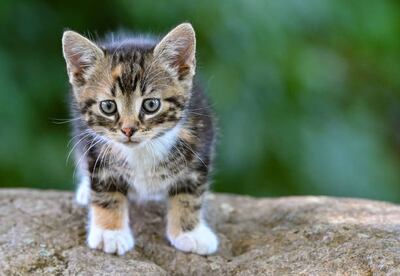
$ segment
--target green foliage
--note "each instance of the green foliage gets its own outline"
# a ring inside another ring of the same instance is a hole
[[[317,0],[183,1],[63,1],[19,1],[3,0],[0,5],[1,40],[0,45],[0,101],[3,105],[0,112],[0,185],[72,189],[73,164],[66,165],[68,134],[68,124],[54,124],[54,118],[68,118],[67,103],[67,78],[61,51],[61,36],[64,28],[71,28],[93,37],[115,29],[124,28],[136,31],[161,33],[184,21],[192,22],[197,32],[199,74],[210,96],[219,119],[220,132],[214,189],[218,191],[267,196],[295,194],[320,194],[376,198],[400,202],[400,96],[400,1]]]

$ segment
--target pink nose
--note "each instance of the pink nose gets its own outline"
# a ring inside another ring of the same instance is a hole
[[[135,129],[131,127],[126,127],[128,128],[122,128],[121,131],[129,138],[133,135],[136,130],[137,129]]]

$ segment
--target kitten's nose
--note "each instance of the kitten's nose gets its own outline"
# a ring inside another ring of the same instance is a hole
[[[122,128],[121,130],[125,135],[126,136],[129,138],[133,135],[136,130],[135,128],[131,127],[125,127],[127,128]]]

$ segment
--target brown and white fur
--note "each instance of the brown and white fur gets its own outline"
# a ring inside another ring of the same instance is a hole
[[[90,248],[101,249],[105,252],[121,255],[134,248],[134,238],[129,224],[128,193],[134,193],[140,200],[163,198],[168,200],[166,235],[173,246],[182,251],[206,255],[214,253],[218,246],[218,238],[204,221],[204,195],[208,187],[214,140],[214,130],[212,117],[206,97],[194,80],[195,70],[195,32],[190,24],[184,23],[175,28],[159,41],[151,38],[130,37],[94,42],[73,31],[64,32],[62,40],[63,52],[72,89],[71,104],[73,119],[73,139],[80,184],[76,196],[77,202],[89,206],[89,222],[87,242]],[[150,107],[159,107],[153,114],[144,104],[149,98],[151,103]]]

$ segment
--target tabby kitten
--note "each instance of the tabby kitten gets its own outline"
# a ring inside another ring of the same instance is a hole
[[[214,138],[214,131],[212,118],[205,95],[194,82],[195,68],[195,32],[190,24],[184,23],[175,28],[159,41],[149,38],[127,37],[95,43],[73,31],[64,32],[62,40],[63,52],[72,89],[71,105],[72,109],[75,151],[80,182],[76,198],[78,203],[89,205],[89,224],[87,242],[90,248],[101,249],[105,252],[122,255],[134,247],[134,239],[129,225],[128,192],[134,192],[138,199],[167,198],[168,202],[166,235],[173,246],[182,251],[206,255],[214,253],[218,245],[217,237],[207,225],[203,216],[203,203],[209,180],[209,174]]]

